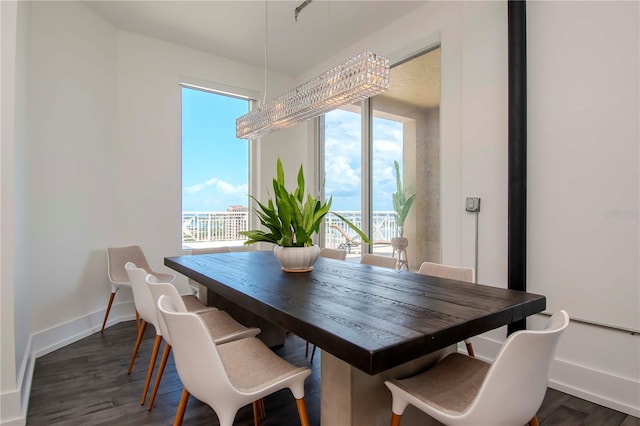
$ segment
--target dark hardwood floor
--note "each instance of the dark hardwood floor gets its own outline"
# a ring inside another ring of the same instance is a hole
[[[171,425],[173,420],[182,388],[171,357],[170,357],[152,412],[139,404],[154,337],[153,326],[148,328],[131,376],[126,373],[135,340],[135,323],[131,321],[118,324],[105,330],[104,334],[98,333],[37,359],[32,386],[27,419],[27,425]],[[549,389],[538,414],[541,425],[640,426],[640,419]],[[307,380],[305,397],[311,425],[320,425],[320,358],[318,352],[312,366],[305,357],[305,341],[290,333],[284,346],[275,352],[295,365],[309,365],[314,373]],[[285,390],[265,398],[267,417],[260,425],[267,426],[299,424],[295,402],[290,392]],[[191,397],[184,418],[184,425],[218,425],[217,418],[211,408]],[[238,412],[234,425],[253,425],[252,409],[249,405]]]

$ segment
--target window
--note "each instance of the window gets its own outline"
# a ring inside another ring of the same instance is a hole
[[[399,256],[392,245],[393,238],[405,236],[408,240],[407,257],[410,268],[416,270],[422,261],[440,261],[439,156],[440,49],[436,48],[394,66],[391,70],[390,87],[388,91],[370,99],[357,106],[352,105],[326,114],[321,124],[320,146],[321,152],[320,168],[325,174],[325,197],[333,196],[332,210],[344,214],[368,232],[372,242],[371,246],[363,245],[352,231],[343,227],[337,219],[328,217],[325,225],[324,246],[348,250],[348,257],[358,258],[364,251],[389,256]],[[414,201],[401,229],[398,225],[398,217],[393,206],[393,195],[397,190],[395,162],[398,163],[400,183],[407,199],[415,194]]]
[[[239,231],[248,229],[249,158],[249,142],[235,137],[235,119],[249,110],[249,100],[186,86],[182,86],[182,242],[184,248],[192,248],[242,244],[243,237],[239,235]]]

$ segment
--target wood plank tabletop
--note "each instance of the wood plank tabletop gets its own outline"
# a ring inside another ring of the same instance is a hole
[[[319,257],[311,273],[285,273],[271,251],[251,251],[170,257],[165,258],[165,265],[195,280],[246,309],[317,345],[322,349],[369,374],[375,374],[468,338],[524,318],[546,309],[545,296],[477,284],[473,284],[402,271]]]

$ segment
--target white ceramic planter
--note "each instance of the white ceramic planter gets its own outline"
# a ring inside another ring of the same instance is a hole
[[[307,272],[313,270],[313,266],[317,259],[321,249],[318,246],[314,245],[309,247],[288,247],[274,246],[274,253],[282,265],[282,270],[288,272]]]

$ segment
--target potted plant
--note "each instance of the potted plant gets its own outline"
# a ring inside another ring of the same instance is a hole
[[[293,192],[286,190],[284,171],[279,157],[277,163],[277,176],[273,180],[273,187],[274,195],[268,199],[266,204],[262,203],[253,196],[249,195],[259,205],[254,210],[261,223],[266,229],[243,231],[239,233],[249,238],[244,244],[251,244],[259,242],[266,242],[275,244],[274,252],[282,264],[285,271],[300,272],[312,270],[319,253],[319,247],[313,244],[313,236],[317,234],[325,216],[330,213],[335,215],[343,221],[361,237],[367,244],[370,240],[351,221],[336,213],[330,211],[332,196],[324,203],[309,193],[305,194],[305,182],[302,164],[297,174],[297,187]]]
[[[414,194],[407,198],[403,188],[398,162],[394,160],[394,164],[396,179],[396,192],[392,194],[393,207],[394,209],[396,223],[398,227],[398,237],[392,238],[391,245],[394,251],[398,251],[399,261],[399,268],[406,264],[406,248],[408,245],[408,240],[404,236],[404,224],[415,198],[415,194]]]

